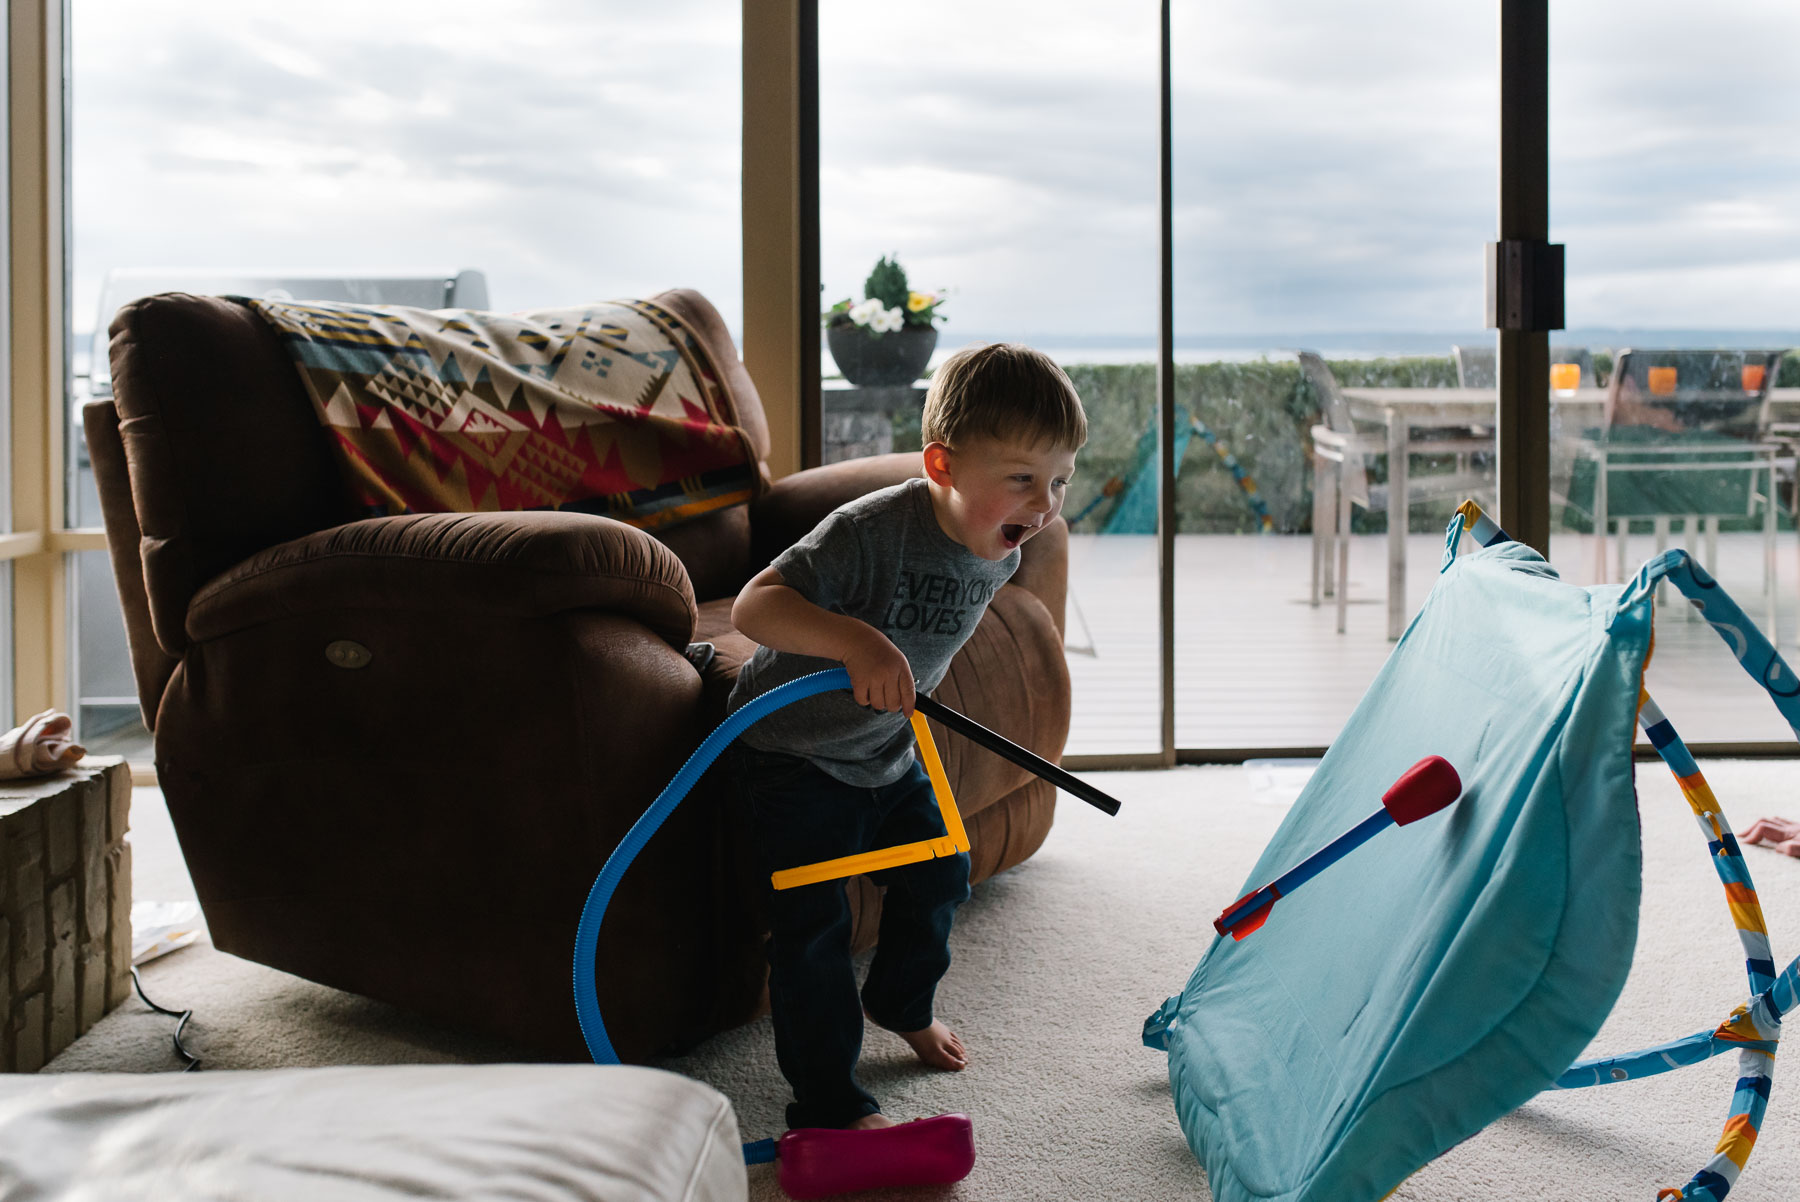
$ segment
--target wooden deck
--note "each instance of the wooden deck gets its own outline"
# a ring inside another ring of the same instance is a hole
[[[1176,746],[1203,749],[1267,749],[1329,745],[1393,647],[1385,638],[1385,534],[1353,538],[1347,634],[1336,634],[1334,608],[1310,606],[1310,544],[1307,536],[1180,535],[1177,539]],[[1153,536],[1072,535],[1068,640],[1075,709],[1067,755],[1158,751],[1156,550]],[[1659,611],[1649,689],[1688,742],[1791,741],[1792,735],[1763,693],[1741,670],[1716,634],[1679,603]],[[1761,540],[1758,534],[1730,534],[1719,539],[1720,577],[1747,612],[1760,621]],[[1784,533],[1778,547],[1784,654],[1794,663],[1800,581],[1795,535]],[[1443,541],[1436,535],[1413,535],[1409,541],[1408,613],[1417,612],[1435,579]],[[89,744],[90,750],[150,761],[149,736],[135,726]],[[1553,540],[1552,555],[1570,580],[1587,584],[1587,541],[1572,535]],[[1631,563],[1639,562],[1654,550],[1649,536],[1638,536],[1630,547]]]
[[[1180,748],[1226,749],[1322,746],[1331,742],[1393,647],[1385,638],[1385,534],[1353,538],[1347,634],[1336,634],[1334,608],[1310,606],[1310,544],[1308,536],[1180,535],[1176,541],[1176,742]],[[1067,755],[1158,751],[1156,548],[1153,536],[1074,535],[1071,539],[1071,601],[1068,613],[1069,664],[1073,680],[1074,714]],[[1676,598],[1659,612],[1648,688],[1688,742],[1791,741],[1793,736],[1760,688],[1745,675],[1718,636]],[[1719,577],[1750,616],[1761,621],[1761,535],[1730,534],[1719,537]],[[1415,534],[1408,541],[1408,613],[1416,613],[1435,579],[1443,545],[1440,536]],[[1800,577],[1794,534],[1784,533],[1778,546],[1784,656],[1793,661]],[[1552,540],[1552,560],[1576,583],[1587,583],[1588,539],[1558,535]],[[1639,535],[1630,546],[1631,563],[1640,562],[1655,550],[1649,535]]]

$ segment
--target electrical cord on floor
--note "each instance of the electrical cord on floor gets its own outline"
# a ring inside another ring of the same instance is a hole
[[[143,988],[137,968],[133,966],[129,969],[135,990],[142,1001],[152,1010],[158,1013],[178,1018],[172,1038],[174,1051],[186,1063],[183,1072],[195,1071],[200,1066],[200,1058],[189,1052],[182,1042],[182,1033],[193,1013],[192,1009],[177,1011],[163,1007],[149,999]]]

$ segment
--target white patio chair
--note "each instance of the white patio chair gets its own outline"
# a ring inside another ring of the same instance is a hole
[[[1458,386],[1462,388],[1497,388],[1496,348],[1492,345],[1478,346],[1452,345],[1452,355],[1458,374]],[[1596,380],[1594,358],[1588,347],[1554,346],[1549,350],[1552,369],[1561,364],[1574,364],[1578,369],[1578,381],[1575,387],[1594,387]]]
[[[1776,575],[1777,475],[1785,448],[1771,433],[1768,396],[1781,360],[1780,351],[1628,349],[1620,353],[1609,383],[1601,428],[1587,432],[1577,447],[1591,479],[1595,579],[1624,579],[1631,519],[1651,520],[1658,553],[1667,548],[1673,521],[1680,520],[1690,542],[1704,542],[1702,561],[1709,572],[1716,572],[1718,522],[1723,518],[1763,518],[1765,623],[1772,641],[1778,640]],[[1607,537],[1616,537],[1614,561],[1609,565]]]
[[[1315,351],[1295,351],[1302,374],[1318,398],[1324,421],[1311,427],[1314,480],[1311,605],[1320,606],[1323,596],[1336,596],[1336,631],[1344,633],[1347,625],[1348,535],[1354,506],[1371,513],[1388,513],[1389,521],[1407,522],[1407,514],[1389,513],[1387,486],[1369,484],[1366,467],[1371,460],[1386,459],[1386,432],[1374,427],[1359,431],[1331,370]],[[1412,444],[1410,451],[1416,455],[1456,454],[1458,466],[1446,473],[1408,475],[1407,503],[1491,497],[1493,487],[1492,471],[1473,462],[1475,454],[1492,454],[1494,443],[1492,432],[1471,430]],[[1388,589],[1404,591],[1404,567],[1390,559]]]

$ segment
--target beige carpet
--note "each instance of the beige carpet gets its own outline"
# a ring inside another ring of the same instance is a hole
[[[873,1030],[865,1050],[864,1080],[897,1118],[961,1109],[975,1117],[979,1158],[974,1174],[958,1187],[925,1195],[958,1200],[1207,1198],[1206,1184],[1175,1123],[1162,1055],[1138,1043],[1143,1016],[1182,985],[1210,938],[1210,919],[1236,895],[1244,873],[1283,815],[1241,768],[1200,768],[1094,776],[1127,805],[1116,819],[1064,798],[1049,842],[1033,860],[979,888],[954,932],[955,964],[940,993],[940,1011],[970,1046],[971,1068],[957,1075],[925,1072],[897,1039]],[[1540,1097],[1415,1175],[1394,1197],[1405,1202],[1462,1202],[1530,1196],[1651,1200],[1657,1187],[1682,1184],[1710,1155],[1728,1106],[1736,1060],[1730,1056],[1643,1082]],[[160,1003],[196,1008],[189,1040],[211,1068],[506,1059],[507,1050],[421,1024],[388,1008],[251,965],[199,945],[145,967],[145,986]],[[1639,765],[1648,886],[1634,972],[1595,1049],[1624,1051],[1711,1026],[1744,996],[1741,956],[1696,828],[1665,769]],[[734,1100],[746,1139],[779,1133],[784,1094],[765,1021],[716,1038],[668,1067],[711,1082]],[[1800,1079],[1778,1073],[1768,1121],[1732,1202],[1790,1202],[1800,1191]],[[168,1019],[144,1012],[134,1000],[100,1024],[46,1070],[169,1070]],[[1800,816],[1800,762],[1710,762],[1705,769],[1738,829],[1765,812]],[[1800,861],[1749,848],[1780,963],[1800,953]],[[187,888],[152,793],[136,816],[140,896],[164,899]],[[781,1198],[768,1168],[752,1169],[752,1199]]]

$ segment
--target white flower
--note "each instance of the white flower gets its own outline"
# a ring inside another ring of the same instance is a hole
[[[873,326],[877,318],[884,313],[884,308],[878,299],[868,298],[852,306],[848,311],[848,315],[855,324],[861,326]],[[880,327],[876,327],[876,332],[880,332]]]
[[[877,333],[882,333],[900,330],[903,324],[903,310],[898,306],[882,309],[877,301],[878,312],[869,322],[870,328]]]

